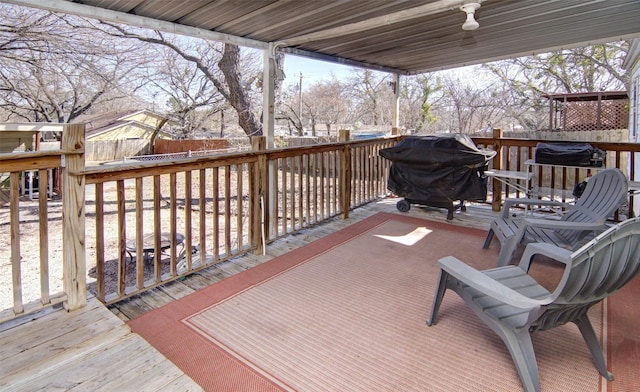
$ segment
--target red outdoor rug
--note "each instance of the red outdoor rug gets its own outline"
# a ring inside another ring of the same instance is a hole
[[[509,354],[501,340],[478,319],[454,292],[445,294],[438,325],[426,327],[438,275],[437,259],[451,254],[478,268],[494,267],[498,245],[483,251],[484,231],[392,214],[381,213],[303,247],[239,274],[129,322],[130,326],[204,388],[213,391],[440,391],[485,390],[506,391],[521,390],[522,386]],[[638,377],[627,360],[637,360],[638,317],[620,323],[625,329],[617,329],[618,319],[628,319],[627,309],[616,302],[614,296],[607,306],[596,306],[589,312],[596,331],[614,342],[605,346],[616,381],[608,383],[600,377],[577,327],[572,324],[533,335],[543,391],[565,391],[638,390]],[[539,265],[531,273],[551,286],[561,270],[549,265]],[[619,360],[618,350],[625,352],[624,360]]]

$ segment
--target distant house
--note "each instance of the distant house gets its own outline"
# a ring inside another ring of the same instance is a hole
[[[168,119],[159,114],[146,110],[142,110],[133,113],[111,112],[82,116],[74,119],[73,123],[84,123],[86,127],[86,141],[92,141],[138,140],[150,140],[158,128],[162,126]],[[173,134],[163,131],[161,127],[154,139],[171,139]]]
[[[41,150],[41,141],[44,135],[59,134],[62,130],[62,124],[46,123],[0,123],[0,153],[9,153],[31,151],[37,151]]]

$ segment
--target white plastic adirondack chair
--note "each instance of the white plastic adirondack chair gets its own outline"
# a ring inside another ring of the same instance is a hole
[[[545,243],[534,243],[528,244],[519,264],[479,271],[450,256],[439,260],[441,269],[439,282],[435,295],[431,315],[427,322],[429,326],[436,324],[439,309],[446,289],[451,289],[457,292],[474,312],[495,332],[500,336],[508,348],[526,391],[536,391],[540,390],[538,370],[530,333],[545,330],[570,322],[578,326],[591,352],[598,371],[610,381],[614,377],[607,371],[605,358],[587,314],[588,309],[618,290],[640,272],[640,218],[633,218],[612,227],[574,252]],[[549,256],[565,265],[562,279],[554,291],[550,292],[535,281],[528,273],[532,258],[538,254]]]
[[[624,175],[620,170],[614,168],[603,170],[590,178],[582,195],[574,205],[569,205],[567,211],[559,220],[526,218],[510,218],[509,213],[510,208],[516,204],[527,205],[568,206],[554,201],[545,201],[534,199],[518,199],[510,198],[506,199],[502,211],[501,216],[493,221],[488,232],[483,248],[487,250],[495,234],[500,242],[501,247],[497,265],[502,266],[510,263],[514,253],[520,243],[541,242],[549,243],[569,249],[576,249],[587,235],[595,231],[602,231],[606,229],[605,222],[620,206],[626,199],[628,183]]]

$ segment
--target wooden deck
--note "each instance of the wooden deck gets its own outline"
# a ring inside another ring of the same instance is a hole
[[[13,326],[3,325],[4,330],[0,331],[0,391],[68,390],[94,391],[98,390],[117,391],[198,391],[203,389],[139,336],[98,301],[92,297],[85,308],[72,312],[54,310],[34,320]]]
[[[197,391],[202,389],[141,337],[131,332],[125,321],[170,302],[327,235],[378,212],[397,212],[394,199],[386,199],[352,211],[348,219],[336,218],[328,223],[307,229],[297,234],[279,240],[268,246],[266,255],[256,255],[250,254],[221,263],[189,276],[182,281],[171,283],[113,305],[108,309],[94,298],[90,298],[85,308],[72,312],[67,312],[61,309],[55,310],[23,320],[18,320],[0,325],[0,391],[58,390],[96,390],[117,391],[124,390],[147,391]],[[487,228],[492,211],[488,206],[469,206],[467,212],[457,212],[451,223],[480,228]],[[413,206],[409,214],[419,217],[446,221],[446,210]]]

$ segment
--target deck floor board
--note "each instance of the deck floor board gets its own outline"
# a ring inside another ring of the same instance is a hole
[[[197,391],[201,388],[141,337],[133,333],[123,320],[94,298],[89,298],[87,307],[71,312],[61,309],[25,323],[0,332],[0,390],[7,391],[46,390],[130,390],[153,391],[174,385],[180,385],[181,390]]]

